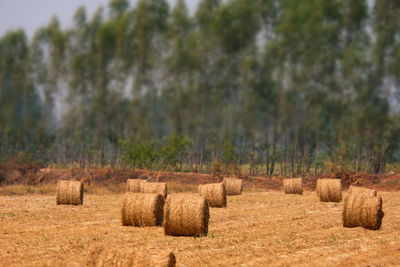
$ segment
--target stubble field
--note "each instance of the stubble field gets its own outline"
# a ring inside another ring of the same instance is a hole
[[[8,266],[85,265],[90,251],[98,247],[119,248],[144,248],[155,252],[159,249],[169,249],[175,254],[178,266],[261,266],[270,265],[279,266],[298,265],[325,266],[335,265],[350,266],[387,266],[400,264],[400,193],[392,192],[379,192],[384,201],[383,208],[385,214],[381,230],[373,231],[360,228],[343,228],[341,218],[342,203],[323,203],[318,201],[315,192],[307,192],[303,195],[288,195],[275,191],[266,192],[246,192],[239,196],[228,197],[228,208],[210,208],[209,236],[197,238],[164,236],[163,227],[154,227],[138,228],[121,226],[120,209],[122,194],[85,195],[84,206],[56,206],[54,195],[0,196],[0,266]]]

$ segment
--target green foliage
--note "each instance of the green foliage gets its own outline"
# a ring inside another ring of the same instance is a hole
[[[226,138],[223,144],[222,160],[225,165],[234,163],[235,159],[236,159],[235,148],[231,140]]]
[[[74,24],[69,29],[62,29],[56,16],[36,32],[32,40],[28,40],[23,30],[9,31],[0,38],[0,157],[26,151],[47,163],[87,167],[122,163],[133,168],[163,168],[196,171],[213,169],[217,158],[227,172],[232,170],[239,175],[241,168],[237,164],[250,164],[253,171],[266,168],[268,174],[295,175],[323,171],[355,171],[383,172],[387,163],[394,166],[400,151],[399,129],[400,47],[400,5],[398,0],[378,0],[371,2],[364,0],[341,1],[323,0],[266,0],[262,1],[240,0],[201,0],[193,15],[188,10],[185,0],[177,0],[171,10],[166,0],[138,0],[132,7],[128,0],[111,0],[105,8],[101,7],[89,18],[84,7],[79,7],[73,17]]]
[[[121,158],[124,163],[128,166],[134,168],[147,169],[151,169],[154,165],[159,155],[154,144],[151,142],[133,142],[130,140],[123,139],[119,141],[119,146],[121,150]]]
[[[180,165],[180,169],[182,168],[182,164],[184,159],[187,155],[188,146],[190,141],[186,138],[175,134],[168,138],[167,143],[160,149],[160,153],[163,165],[168,168],[174,169],[176,168],[179,163]]]

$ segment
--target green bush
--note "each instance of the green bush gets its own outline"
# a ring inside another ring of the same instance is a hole
[[[158,158],[159,154],[156,147],[153,142],[134,142],[130,140],[124,139],[119,142],[119,146],[121,150],[121,158],[125,165],[135,168],[142,168],[149,169],[153,168]]]
[[[174,169],[176,169],[179,163],[179,169],[182,169],[182,166],[183,162],[187,156],[188,150],[189,140],[185,137],[183,137],[175,134],[171,136],[170,136],[165,146],[163,146],[160,150],[161,157],[163,165],[167,168]]]

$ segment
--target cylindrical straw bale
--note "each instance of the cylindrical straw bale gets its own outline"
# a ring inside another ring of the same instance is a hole
[[[166,235],[179,236],[205,236],[208,234],[209,208],[207,201],[204,197],[185,195],[170,195],[167,199],[164,208],[164,219],[163,223],[164,227],[164,231]]]
[[[340,202],[342,199],[342,190],[341,183],[340,179],[318,179],[316,189],[317,195],[322,202]]]
[[[240,179],[234,178],[230,178],[226,177],[225,179],[224,177],[223,183],[224,183],[226,188],[226,192],[228,196],[236,195],[240,195],[242,193],[243,187],[243,181]]]
[[[84,192],[83,183],[79,181],[60,180],[59,179],[57,183],[56,196],[56,201],[57,205],[82,205],[83,203],[83,198]]]
[[[167,184],[165,183],[151,182],[147,182],[145,183],[141,183],[140,186],[140,190],[142,193],[146,193],[161,194],[166,200],[167,194]]]
[[[127,192],[131,192],[138,193],[140,192],[140,187],[141,183],[145,183],[147,181],[143,179],[128,179],[127,182]]]
[[[352,191],[354,192],[345,196],[342,214],[343,223],[343,227],[362,227],[367,229],[376,230],[380,229],[382,221],[384,214],[382,210],[382,199],[380,196],[376,196],[376,192],[369,191],[360,191],[357,193],[353,193],[357,190]]]
[[[283,179],[284,192],[287,194],[303,194],[302,178],[294,178],[290,179]]]
[[[107,267],[111,266],[126,267],[146,267],[150,266],[161,267],[174,267],[176,264],[176,260],[175,256],[172,252],[168,250],[130,249],[115,249],[95,248],[90,254],[86,265],[92,267]]]
[[[163,212],[164,198],[159,194],[149,194],[133,193],[129,192],[124,195],[122,203],[121,212],[121,220],[123,226],[135,226],[139,227],[150,226],[161,226],[163,219]]]
[[[351,194],[360,194],[364,196],[370,197],[377,196],[377,192],[375,190],[361,187],[351,186],[350,186],[348,191],[348,195]]]
[[[213,183],[215,184],[211,184],[199,185],[199,188],[198,188],[200,196],[205,197],[207,200],[210,207],[226,207],[227,205],[227,201],[225,184],[223,183]]]

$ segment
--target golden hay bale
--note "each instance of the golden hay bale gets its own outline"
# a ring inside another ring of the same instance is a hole
[[[351,188],[350,193],[345,196],[342,214],[343,223],[343,227],[362,227],[367,229],[376,230],[380,229],[382,221],[384,214],[382,210],[382,199],[380,196],[376,196],[376,191],[368,189],[356,188]]]
[[[149,194],[133,193],[129,192],[124,195],[124,197],[122,202],[121,213],[122,226],[135,226],[139,227],[148,226],[161,226],[163,219],[163,211],[164,199],[162,195],[158,194]]]
[[[127,192],[131,192],[138,193],[140,192],[140,187],[141,183],[145,183],[146,181],[147,180],[139,179],[128,179],[127,182]]]
[[[341,180],[339,179],[318,179],[316,189],[317,195],[322,202],[340,202],[342,199],[342,193]]]
[[[240,195],[242,193],[243,187],[243,182],[241,179],[231,178],[224,178],[223,183],[224,183],[226,188],[226,192],[228,196],[236,195]]]
[[[140,186],[140,192],[145,193],[161,194],[164,198],[164,200],[167,196],[167,184],[165,183],[151,182],[147,182],[145,183],[141,183]]]
[[[303,194],[302,179],[303,178],[294,178],[290,179],[283,179],[283,183],[284,189],[285,194]]]
[[[126,267],[133,267],[131,266],[142,267],[152,266],[159,267],[174,267],[176,264],[176,260],[175,256],[171,251],[167,250],[161,250],[155,249],[151,250],[139,249],[115,249],[95,248],[90,254],[86,265],[92,267],[107,267],[111,266]]]
[[[82,205],[83,203],[83,198],[84,192],[83,183],[79,181],[60,180],[59,179],[57,183],[56,196],[56,201],[57,205],[63,204],[64,205]]]
[[[205,197],[210,207],[226,207],[227,205],[227,201],[225,184],[223,183],[213,183],[215,184],[211,184],[199,185],[198,189],[200,196]]]
[[[366,188],[353,186],[350,186],[348,192],[348,194],[360,194],[364,196],[370,197],[377,196],[377,192],[374,190]]]
[[[169,195],[165,203],[164,210],[164,219],[163,223],[164,227],[164,231],[166,235],[179,236],[205,236],[208,234],[209,208],[207,201],[204,197],[183,195]]]

